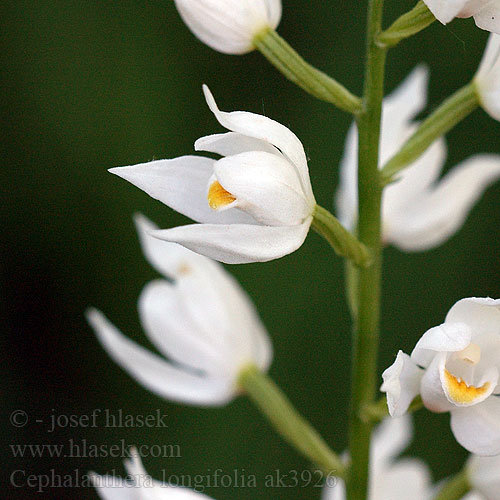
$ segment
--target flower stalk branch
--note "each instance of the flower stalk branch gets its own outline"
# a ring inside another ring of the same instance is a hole
[[[240,373],[238,383],[248,396],[268,419],[279,434],[305,457],[317,465],[325,474],[345,477],[346,471],[343,463],[336,453],[332,451],[323,439],[304,417],[300,415],[278,386],[273,382],[271,378],[254,366],[249,366]]]
[[[389,416],[389,412],[386,397],[381,397],[377,402],[370,405],[365,408],[364,413],[364,418],[368,421],[376,423],[381,421]],[[423,408],[423,402],[421,397],[417,396],[412,402],[408,408],[407,413],[412,413],[417,411]]]
[[[393,47],[401,41],[418,33],[432,24],[436,19],[435,17],[422,0],[420,0],[412,10],[406,13],[399,18],[386,30],[379,35],[377,42],[380,47],[387,48]]]
[[[446,133],[459,123],[471,113],[480,105],[475,83],[470,83],[460,89],[447,99],[426,119],[422,123],[418,129],[408,140],[399,152],[386,163],[382,170],[383,182],[386,184],[391,182],[396,174],[409,165],[427,150],[427,149],[433,142]]]
[[[368,248],[357,240],[348,230],[343,227],[340,222],[328,211],[317,204],[313,216],[312,228],[319,234],[326,239],[337,254],[350,260],[358,267],[367,267],[371,264],[372,260],[371,254]]]
[[[321,71],[308,64],[274,29],[266,29],[255,36],[254,45],[268,60],[274,66],[288,79],[316,98],[330,103],[345,111],[355,114],[361,110],[361,100],[354,95],[341,84]]]

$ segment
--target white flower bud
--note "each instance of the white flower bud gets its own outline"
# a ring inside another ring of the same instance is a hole
[[[201,41],[217,51],[229,54],[243,54],[254,50],[254,37],[267,28],[275,29],[280,21],[282,9],[281,0],[175,0],[176,7],[187,26]]]

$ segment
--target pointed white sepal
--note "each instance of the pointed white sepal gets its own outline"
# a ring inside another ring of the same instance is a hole
[[[413,400],[420,392],[420,383],[424,372],[415,364],[409,356],[401,351],[399,351],[396,359],[393,365],[385,370],[382,376],[384,382],[379,390],[386,393],[389,412],[392,417],[398,417],[404,415]]]

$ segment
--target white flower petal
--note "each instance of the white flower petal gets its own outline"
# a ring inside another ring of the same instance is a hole
[[[441,374],[444,368],[446,361],[446,353],[438,353],[435,357],[422,378],[420,391],[425,407],[434,412],[438,412],[438,413],[450,411],[456,409],[456,405],[449,401],[444,392],[441,381]]]
[[[165,230],[155,231],[152,235],[163,240],[179,243],[196,252],[219,261],[229,264],[238,264],[254,262],[264,262],[279,258],[291,253],[300,247],[304,241],[308,233],[312,218],[308,218],[302,225],[277,227],[240,224],[223,225],[203,224],[188,225]]]
[[[457,352],[463,350],[470,344],[472,337],[472,329],[468,323],[452,322],[447,321],[436,327],[431,328],[425,333],[417,343],[411,355],[412,360],[419,365],[426,367],[430,364],[438,352]]]
[[[460,500],[489,500],[479,493],[473,491],[468,493]],[[496,500],[494,497],[492,500]]]
[[[384,99],[381,131],[380,162],[381,166],[398,151],[418,126],[412,120],[426,106],[427,96],[428,70],[426,66],[420,64],[411,73],[389,96]],[[440,139],[433,144],[418,160],[403,172],[398,180],[384,190],[383,200],[384,241],[391,241],[390,230],[393,219],[397,219],[410,202],[438,178],[446,157],[446,146],[444,140]],[[340,221],[351,230],[356,226],[358,197],[357,184],[358,135],[356,126],[354,122],[347,135],[340,171],[340,183],[336,198],[337,210]]]
[[[457,441],[465,448],[472,453],[483,456],[492,456],[500,454],[500,398],[495,396],[490,396],[488,399],[481,403],[471,407],[457,409],[451,412],[451,427]]]
[[[391,241],[400,248],[407,251],[417,251],[429,249],[442,243],[455,233],[463,224],[472,207],[489,186],[500,178],[500,156],[488,155],[481,155],[469,159],[456,167],[439,182],[436,187],[423,194],[420,200],[415,200],[411,208],[400,220],[401,224],[397,226],[391,225]]]
[[[369,499],[374,500],[424,500],[430,498],[430,486],[431,479],[429,471],[426,465],[419,460],[406,458],[397,461],[385,470],[372,483],[372,488],[370,488]]]
[[[276,28],[281,20],[282,12],[282,0],[265,0],[267,5],[268,15],[271,27]]]
[[[382,376],[384,381],[380,390],[386,393],[389,412],[392,417],[398,417],[405,414],[414,398],[420,393],[420,387],[421,379],[424,373],[412,360],[409,356],[401,351],[399,351],[395,363],[385,370]]]
[[[473,488],[477,490],[490,500],[500,500],[500,455],[492,457],[482,457],[475,455],[470,457],[467,465],[468,475],[473,486]]]
[[[394,418],[385,418],[379,425],[374,432],[373,438],[372,455],[371,459],[373,463],[379,466],[382,464],[389,464],[409,446],[413,433],[412,419],[409,415],[405,415]]]
[[[486,5],[478,11],[478,12],[474,14],[474,20],[477,26],[480,28],[493,33],[500,34],[500,3],[496,0],[489,0],[491,1],[482,2]]]
[[[473,333],[473,338],[480,335],[492,333],[500,337],[500,299],[482,298],[466,298],[459,301],[451,308],[446,317],[446,322],[466,322]]]
[[[488,39],[488,40],[480,65],[475,77],[476,81],[481,81],[489,77],[488,75],[494,66],[498,63],[500,56],[500,35],[495,34],[491,34]]]
[[[197,269],[205,267],[209,261],[207,258],[195,253],[180,245],[163,241],[153,237],[150,233],[155,230],[159,229],[157,225],[141,214],[135,214],[134,220],[141,245],[143,253],[148,261],[158,272],[171,279],[176,279],[187,271],[194,268]]]
[[[219,265],[214,262],[212,266],[207,266],[195,274],[185,276],[178,282],[177,286],[179,293],[182,297],[184,306],[191,319],[196,325],[199,335],[204,334],[224,355],[224,365],[227,369],[232,366],[232,376],[236,376],[244,364],[252,363],[265,371],[269,367],[272,357],[272,347],[265,328],[260,320],[257,311],[246,293],[236,280]]]
[[[213,344],[194,323],[190,320],[179,293],[178,287],[163,280],[156,280],[147,284],[140,296],[138,303],[139,313],[143,327],[149,338],[161,353],[182,365],[188,366],[193,370],[197,371],[201,370],[212,375],[223,375],[222,367],[227,364],[225,360],[229,353],[224,351],[223,346]],[[209,318],[205,318],[206,322],[209,323]]]
[[[248,297],[236,281],[228,274],[217,269],[208,267],[203,274],[187,276],[178,282],[177,286],[179,293],[182,298],[185,311],[193,322],[200,337],[206,338],[220,353],[221,359],[217,366],[211,369],[218,369],[221,376],[235,379],[244,365],[252,364],[267,369],[269,364],[263,362],[262,356],[266,356],[266,360],[270,362],[265,353],[260,353],[261,337],[267,337],[267,333],[261,323],[255,310]]]
[[[356,124],[354,122],[349,129],[346,138],[343,155],[340,164],[340,180],[335,199],[337,214],[340,221],[347,229],[354,230],[356,226],[358,216],[357,212],[358,208],[358,189],[357,182],[358,178],[357,174],[358,158],[358,133]]]
[[[131,483],[126,483],[122,478],[106,475],[103,476],[95,473],[90,473],[89,476],[93,485],[96,489],[98,496],[103,500],[138,500],[137,492]]]
[[[441,23],[446,24],[449,22],[459,14],[466,4],[468,0],[424,0],[424,2],[430,10],[434,15]]]
[[[288,161],[275,155],[263,152],[253,151],[227,157],[217,161],[214,168],[217,179],[224,189],[231,193],[236,199],[237,206],[249,213],[263,225],[284,226],[300,225],[307,217],[311,216],[314,206],[309,205],[302,190],[300,181],[295,170]]]
[[[190,404],[205,405],[221,405],[227,403],[234,395],[234,388],[228,380],[198,377],[174,366],[121,334],[105,317],[101,312],[93,309],[87,312],[87,319],[94,330],[99,340],[112,359],[149,390],[165,398]]]
[[[388,243],[398,243],[398,231],[401,227],[405,228],[408,219],[407,212],[412,212],[413,208],[432,185],[439,177],[446,160],[447,154],[446,142],[443,137],[436,141],[413,163],[401,172],[398,178],[383,191],[383,211],[382,218],[383,222],[384,240]],[[403,140],[399,146],[403,146]]]
[[[370,475],[368,500],[423,500],[431,498],[432,491],[429,471],[425,464],[419,460],[407,458],[396,460],[396,456],[400,454],[409,443],[412,433],[411,419],[407,416],[401,418],[387,419],[375,430],[372,440],[370,463]],[[322,500],[346,500],[345,484],[342,480],[338,480],[335,486],[325,485],[322,492]]]
[[[282,156],[280,152],[273,145],[266,141],[247,136],[234,132],[210,135],[201,138],[196,141],[194,146],[196,151],[204,151],[214,153],[223,156],[230,156],[250,151],[261,151]]]
[[[429,71],[426,65],[420,64],[413,70],[393,92],[384,99],[382,115],[382,128],[380,154],[380,163],[384,163],[390,159],[400,148],[403,142],[409,138],[409,128],[418,113],[422,111],[426,105],[427,101],[427,89],[429,77]]]
[[[264,116],[248,112],[238,111],[228,113],[220,111],[213,96],[207,86],[204,84],[203,89],[208,106],[222,126],[234,132],[265,141],[277,147],[292,163],[297,170],[301,180],[303,189],[309,200],[314,201],[314,198],[310,182],[306,156],[302,144],[295,134],[286,127],[275,121]]]
[[[491,34],[488,41],[480,66],[474,80],[480,99],[482,107],[496,120],[500,120],[500,36],[496,34]]]
[[[205,223],[252,223],[251,217],[237,210],[229,210],[218,212],[211,209],[207,199],[207,185],[213,173],[214,160],[208,158],[192,156],[184,156],[175,159],[154,161],[132,166],[112,168],[110,172],[117,175],[143,190],[149,195],[177,211],[198,222]]]
[[[322,489],[321,500],[346,500],[346,489],[345,482],[339,478],[335,478],[330,481],[335,481],[335,484],[331,484],[327,481]]]

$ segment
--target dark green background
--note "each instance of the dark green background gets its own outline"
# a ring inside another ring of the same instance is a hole
[[[209,84],[223,110],[243,109],[265,114],[289,126],[300,137],[307,150],[317,201],[330,207],[350,116],[314,100],[289,84],[256,53],[241,57],[220,55],[198,42],[182,23],[171,1],[109,0],[18,0],[3,2],[0,10],[2,47],[2,132],[0,181],[2,187],[1,292],[3,361],[0,366],[5,413],[2,442],[6,485],[13,470],[26,470],[28,474],[74,474],[74,469],[123,472],[121,458],[13,458],[8,444],[65,444],[71,438],[93,444],[140,444],[167,443],[180,445],[182,458],[144,459],[148,471],[157,476],[163,468],[167,474],[206,474],[217,469],[257,475],[259,489],[223,488],[206,490],[215,499],[280,498],[319,498],[319,488],[263,488],[265,474],[306,469],[310,466],[276,436],[244,397],[221,409],[201,409],[171,404],[146,392],[107,358],[82,317],[87,305],[99,306],[132,338],[143,339],[136,315],[136,300],[144,283],[157,276],[142,258],[131,220],[132,212],[141,211],[166,228],[187,221],[125,182],[108,174],[106,168],[191,153],[196,138],[221,130],[206,107],[201,92],[202,83]],[[346,447],[346,417],[349,393],[350,327],[342,283],[342,264],[313,233],[299,251],[276,262],[230,267],[254,300],[273,339],[276,354],[270,373],[337,451]],[[380,371],[391,363],[399,347],[409,352],[423,331],[441,322],[450,306],[460,298],[474,295],[499,297],[500,183],[488,191],[459,233],[439,249],[409,256],[390,248],[386,251]],[[337,77],[355,92],[361,92],[366,2],[286,0],[279,32],[312,63]],[[425,60],[432,66],[429,110],[473,76],[487,36],[466,19],[444,27],[436,24],[389,54],[387,90],[394,88],[418,62]],[[429,461],[436,480],[457,469],[466,454],[452,438],[447,417],[421,412],[412,451]],[[96,408],[142,416],[159,409],[169,417],[169,429],[62,429],[46,432],[50,415],[86,415]],[[480,151],[499,152],[500,125],[479,110],[450,134],[448,168],[470,155]],[[60,489],[38,494],[28,487],[9,491],[8,499],[48,498],[67,499],[96,499],[95,491]],[[386,0],[387,21],[412,7],[413,1]],[[20,430],[9,424],[8,416],[15,409],[25,409],[31,421]]]

